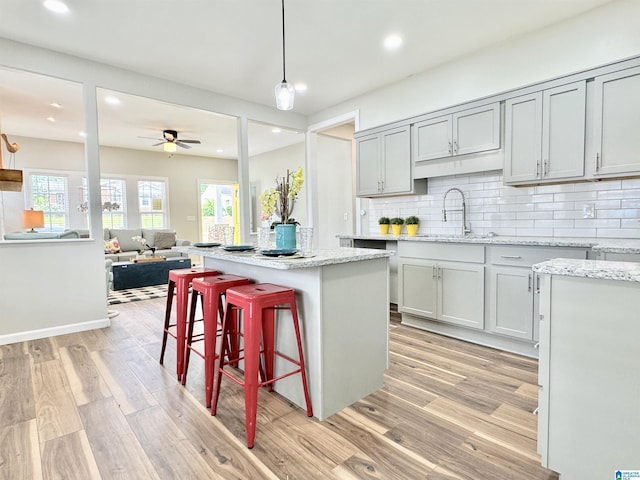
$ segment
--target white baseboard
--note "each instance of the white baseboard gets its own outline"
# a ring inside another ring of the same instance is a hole
[[[110,318],[105,318],[86,322],[64,325],[36,330],[25,331],[3,335],[0,335],[0,345],[3,345],[60,335],[108,327],[110,326]]]

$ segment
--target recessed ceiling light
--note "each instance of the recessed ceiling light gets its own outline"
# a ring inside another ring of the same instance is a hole
[[[111,96],[109,96],[105,98],[105,102],[111,105],[118,105],[122,102],[117,97]]]
[[[392,51],[397,49],[402,45],[403,41],[402,37],[396,34],[391,34],[386,37],[383,43],[386,50]]]
[[[63,2],[59,0],[45,0],[43,3],[45,7],[52,12],[60,14],[64,14],[69,12],[69,7]]]
[[[222,149],[217,149],[216,152],[218,153],[222,153],[225,151]]]
[[[298,92],[303,92],[307,91],[308,86],[304,83],[296,83],[294,87],[297,93]]]
[[[54,121],[55,123],[56,119],[54,117],[51,116],[47,117],[47,119],[48,121],[53,123]]]
[[[83,137],[87,137],[87,136],[86,132],[82,131],[80,131],[79,134],[79,136]]]
[[[50,103],[50,106],[55,108],[59,109],[63,106],[59,103],[57,102],[54,102]]]
[[[272,133],[278,134],[281,133],[282,130],[281,129],[276,127],[272,129]]]

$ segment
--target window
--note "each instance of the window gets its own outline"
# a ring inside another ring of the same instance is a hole
[[[45,230],[56,232],[62,232],[67,228],[68,222],[68,197],[67,178],[63,176],[40,174],[30,174],[30,188],[31,202],[35,210],[41,210],[44,212]]]
[[[138,192],[140,219],[140,224],[142,228],[146,228],[157,229],[166,227],[166,214],[165,210],[166,200],[166,190],[164,181],[156,181],[140,180],[138,183]]]
[[[102,178],[100,182],[101,186],[102,218],[104,228],[126,228],[127,224],[126,184],[126,180],[118,179]]]

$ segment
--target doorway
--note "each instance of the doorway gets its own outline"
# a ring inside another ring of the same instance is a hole
[[[198,189],[200,197],[199,205],[200,213],[200,237],[199,241],[206,242],[212,241],[214,226],[218,224],[232,225],[235,226],[237,217],[237,202],[234,202],[234,185],[208,180],[199,180],[199,184]],[[239,230],[235,235],[239,235]]]

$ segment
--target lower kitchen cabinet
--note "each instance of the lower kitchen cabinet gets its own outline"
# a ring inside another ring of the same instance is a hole
[[[640,324],[637,320],[640,309],[640,282],[605,279],[610,278],[624,279],[628,267],[614,267],[602,278],[589,278],[566,276],[566,269],[556,274],[541,274],[541,295],[539,373],[538,451],[541,456],[541,464],[559,473],[561,479],[585,479],[614,478],[617,470],[640,469],[640,416],[638,412],[640,365],[637,361]]]
[[[433,319],[451,324],[477,329],[484,329],[484,246],[473,245],[424,244],[401,241],[398,247],[399,255],[398,269],[399,289],[399,299],[398,308],[400,312]],[[455,261],[464,258],[478,262]],[[419,258],[431,256],[435,258]]]
[[[518,338],[529,340],[533,339],[535,283],[532,272],[530,268],[506,266],[489,266],[487,269],[488,289],[490,293],[489,304],[488,329],[493,332]]]
[[[564,258],[587,259],[588,250],[584,248],[544,247],[521,246],[487,246],[487,264],[486,268],[487,298],[487,331],[498,334],[529,341],[537,341],[539,336],[537,319],[538,313],[538,307],[539,279],[531,268],[533,264],[554,258]]]

